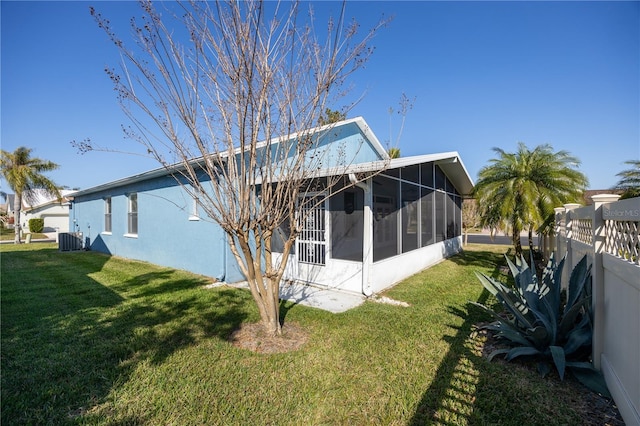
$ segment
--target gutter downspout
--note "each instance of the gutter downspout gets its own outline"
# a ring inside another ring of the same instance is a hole
[[[350,173],[348,176],[351,183],[355,186],[363,190],[364,194],[364,203],[363,220],[364,224],[363,235],[363,248],[362,271],[362,294],[368,297],[373,294],[371,287],[371,279],[370,279],[372,260],[372,243],[373,239],[372,230],[373,217],[372,210],[373,197],[370,183],[359,182],[354,174]]]
[[[225,235],[222,240],[223,240],[222,248],[224,249],[222,250],[223,256],[223,261],[222,270],[221,274],[215,277],[215,279],[219,282],[224,282],[226,277],[227,265],[227,250],[229,250],[229,248],[225,241],[227,237],[226,234]]]

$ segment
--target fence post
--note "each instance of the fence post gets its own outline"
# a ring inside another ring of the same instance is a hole
[[[553,248],[554,254],[556,261],[564,255],[562,252],[562,246],[563,240],[566,246],[566,232],[564,228],[564,219],[563,215],[565,211],[564,207],[554,207],[555,223],[554,233],[555,235],[555,243]]]
[[[574,263],[572,244],[573,246],[572,219],[571,211],[577,208],[581,207],[581,205],[576,203],[564,204],[565,216],[566,256],[565,266],[562,273],[562,282],[563,288],[567,288],[571,272],[573,269],[575,262]]]
[[[593,228],[593,254],[592,277],[592,309],[594,317],[594,324],[592,346],[592,356],[594,368],[601,370],[601,355],[604,349],[604,278],[603,255],[606,237],[605,224],[603,217],[602,208],[603,204],[614,202],[618,200],[621,196],[612,194],[599,194],[591,197],[594,209]]]

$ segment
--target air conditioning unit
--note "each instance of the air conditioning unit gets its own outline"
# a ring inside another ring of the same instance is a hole
[[[80,232],[72,232],[70,233],[59,233],[58,237],[59,245],[59,251],[76,251],[83,250],[83,234]]]

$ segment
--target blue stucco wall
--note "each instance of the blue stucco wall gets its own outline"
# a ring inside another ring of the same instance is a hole
[[[82,232],[84,237],[89,239],[91,249],[110,254],[190,271],[230,282],[234,282],[244,280],[227,245],[224,232],[199,211],[200,220],[189,220],[193,213],[193,200],[173,177],[167,176],[80,196],[75,198],[70,215],[70,230]],[[128,194],[134,192],[138,193],[138,233],[136,237],[127,235],[128,205]],[[108,233],[104,232],[106,196],[112,199],[112,231]]]
[[[126,184],[122,183],[100,186],[108,189],[81,191],[74,199],[70,213],[70,231],[83,232],[85,239],[89,238],[91,250],[186,270],[231,282],[244,280],[238,266],[229,249],[224,232],[201,212],[200,220],[189,220],[193,212],[193,200],[172,176],[161,176]],[[321,139],[315,149],[323,160],[322,167],[332,167],[355,163],[365,163],[382,159],[356,122],[349,122],[315,135]],[[128,204],[128,193],[138,193],[138,236],[127,236]],[[104,233],[105,211],[105,200],[111,196],[112,214],[112,232]]]
[[[327,167],[337,167],[346,165],[371,162],[381,160],[380,154],[374,149],[372,144],[361,131],[359,126],[354,121],[344,125],[329,129],[322,134],[316,149],[327,159]],[[313,151],[308,154],[313,156]]]

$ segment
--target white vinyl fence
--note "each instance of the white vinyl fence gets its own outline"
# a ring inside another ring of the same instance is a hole
[[[572,203],[556,209],[556,258],[567,256],[562,283],[566,283],[571,270],[585,254],[592,265],[594,322],[593,351],[594,366],[602,371],[610,391],[627,425],[640,425],[640,197],[619,201],[619,196],[605,194],[592,197],[594,205],[583,207]]]

